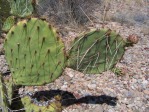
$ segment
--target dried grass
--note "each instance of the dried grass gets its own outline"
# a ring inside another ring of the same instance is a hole
[[[83,24],[87,22],[88,21],[90,21],[90,17],[94,8],[95,5],[100,3],[101,0],[91,0],[93,1],[89,0],[39,0],[37,4],[38,4],[36,8],[38,14],[43,16],[43,15],[51,19],[55,20],[55,22],[60,23],[65,23],[63,24],[70,23],[68,24],[74,23]]]

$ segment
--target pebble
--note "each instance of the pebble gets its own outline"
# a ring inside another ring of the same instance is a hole
[[[143,92],[148,95],[149,95],[149,90],[144,90]]]
[[[97,106],[90,111],[91,112],[104,112],[103,108],[101,108],[103,107],[99,105]]]
[[[133,95],[134,95],[132,91],[126,91],[125,94],[126,97],[129,98],[133,97]]]
[[[70,81],[72,77],[68,76],[69,75],[64,75],[64,80],[66,81]]]
[[[89,84],[87,85],[89,89],[93,90],[96,89],[96,84]]]

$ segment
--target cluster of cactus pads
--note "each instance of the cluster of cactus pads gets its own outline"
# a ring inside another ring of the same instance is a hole
[[[1,80],[0,85],[0,96],[3,100],[0,103],[5,110],[7,110],[7,106],[12,102],[8,102],[8,98],[12,98],[12,82],[16,85],[25,85],[29,86],[34,85],[43,85],[49,83],[53,81],[61,75],[66,66],[85,73],[92,74],[98,74],[108,70],[112,69],[116,64],[122,57],[125,51],[125,47],[137,42],[138,41],[135,35],[130,36],[127,40],[122,38],[119,34],[109,29],[105,29],[95,30],[87,33],[77,38],[72,42],[70,47],[69,52],[66,53],[65,49],[64,44],[57,34],[55,29],[44,20],[39,19],[35,18],[30,18],[32,19],[23,20],[19,22],[10,29],[6,37],[4,45],[6,59],[8,63],[10,70],[12,74],[12,78],[11,83],[6,83],[4,80],[3,83],[9,86],[10,90],[9,88],[6,92]],[[62,110],[62,106],[61,106],[60,102],[55,102],[51,103],[47,106],[40,106],[33,103],[30,97],[26,95],[26,96],[22,97],[21,100],[26,112],[38,111],[39,112],[58,112]],[[7,99],[5,96],[7,94]]]
[[[31,19],[22,21],[17,23],[17,25],[13,26],[7,35],[4,46],[5,50],[6,59],[9,65],[10,69],[13,74],[13,80],[16,85],[42,85],[54,81],[57,77],[61,75],[62,72],[65,67],[65,57],[64,45],[60,38],[57,36],[56,32],[52,26],[51,26],[45,21],[39,19],[33,18]],[[124,49],[128,44],[128,42],[115,32],[108,29],[103,29],[99,30],[92,31],[84,35],[79,38],[76,38],[74,42],[72,42],[71,48],[68,54],[67,66],[79,71],[87,73],[97,74],[110,69],[114,67],[114,66],[122,57],[124,53],[125,49]]]

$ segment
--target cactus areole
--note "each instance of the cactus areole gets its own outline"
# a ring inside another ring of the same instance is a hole
[[[42,85],[50,82],[55,80],[58,76],[60,76],[62,72],[65,65],[64,64],[65,59],[64,52],[64,45],[60,38],[59,39],[56,33],[56,32],[53,27],[49,25],[46,21],[40,20],[41,19],[31,18],[33,19],[25,20],[19,22],[14,26],[11,28],[6,37],[6,39],[4,45],[5,53],[7,62],[8,62],[10,69],[12,73],[14,83],[17,85]]]
[[[98,30],[92,31],[78,38],[76,38],[72,44],[71,48],[69,52],[69,57],[67,65],[70,67],[72,67],[74,69],[85,73],[94,74],[102,73],[102,72],[110,69],[113,68],[116,63],[121,59],[123,55],[125,50],[124,47],[125,47],[127,43],[120,35],[109,29],[102,29]]]

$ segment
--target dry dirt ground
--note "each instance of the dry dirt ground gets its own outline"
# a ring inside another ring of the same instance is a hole
[[[121,76],[117,75],[110,71],[104,72],[105,73],[95,75],[91,74],[84,74],[73,70],[69,68],[66,68],[62,76],[60,76],[57,80],[52,83],[45,85],[47,86],[29,87],[21,88],[19,92],[22,94],[25,92],[32,92],[44,90],[55,90],[59,89],[62,91],[67,91],[74,96],[69,98],[69,97],[64,99],[64,104],[69,106],[62,111],[65,112],[93,112],[91,111],[98,112],[149,112],[149,13],[149,7],[144,7],[140,6],[140,8],[135,6],[136,5],[129,6],[129,10],[127,3],[123,4],[119,1],[118,3],[114,5],[108,13],[105,22],[104,26],[112,29],[119,33],[126,39],[130,34],[137,34],[139,37],[139,42],[132,47],[127,48],[122,60],[116,65],[123,70],[123,74]],[[99,18],[93,21],[87,25],[89,29],[95,28],[99,28],[103,27],[101,19],[102,17],[99,9],[95,12],[95,16]],[[0,71],[5,73],[8,69],[3,53],[0,56]],[[63,40],[67,41],[66,43],[73,38],[81,32],[76,32],[72,30],[69,30],[67,37]],[[121,8],[114,8],[119,6]],[[2,49],[2,42],[0,46]]]

